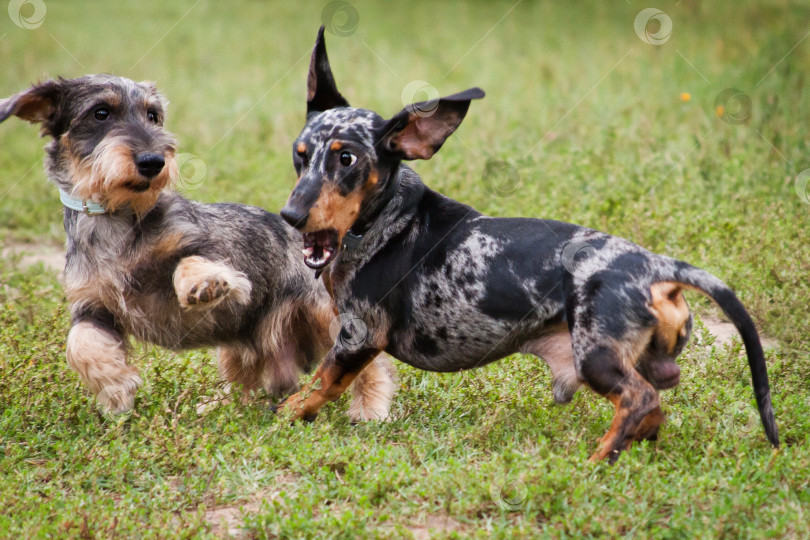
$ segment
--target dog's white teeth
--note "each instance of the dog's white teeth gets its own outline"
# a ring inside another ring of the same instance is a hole
[[[305,257],[309,257],[313,254],[314,250],[314,247],[306,247],[302,249],[302,253]]]

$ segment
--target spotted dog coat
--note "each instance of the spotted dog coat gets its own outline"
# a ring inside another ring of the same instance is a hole
[[[313,417],[324,403],[337,397],[381,350],[419,369],[446,372],[475,368],[519,351],[543,357],[552,370],[554,398],[566,403],[583,383],[613,402],[616,410],[613,423],[592,459],[614,459],[634,441],[655,438],[663,418],[657,391],[679,384],[677,358],[689,337],[692,319],[681,290],[697,289],[715,300],[739,329],[747,350],[758,408],[770,442],[778,445],[764,356],[753,321],[730,289],[709,273],[677,260],[653,254],[629,241],[568,223],[538,219],[489,217],[427,188],[402,159],[429,159],[463,120],[471,100],[483,97],[483,91],[473,89],[431,102],[409,106],[388,121],[368,110],[351,108],[335,86],[321,31],[314,50],[309,74],[308,121],[293,147],[298,181],[281,216],[304,233],[305,263],[321,272],[340,312],[350,315],[339,339],[315,374],[313,386],[285,401],[284,407],[298,417]]]
[[[50,80],[0,102],[0,122],[12,115],[42,124],[43,133],[54,138],[46,148],[48,176],[63,192],[104,205],[104,214],[92,215],[65,207],[64,224],[67,235],[67,258],[64,281],[73,321],[66,347],[68,361],[106,409],[119,413],[130,409],[142,378],[128,360],[128,336],[174,350],[211,346],[219,347],[219,367],[224,377],[249,391],[260,388],[280,396],[297,388],[300,371],[310,369],[332,344],[328,330],[335,308],[324,287],[314,281],[298,253],[298,234],[278,216],[254,207],[235,204],[200,204],[166,189],[177,173],[174,138],[163,126],[165,102],[153,85],[104,74],[69,80]],[[391,366],[381,359],[358,386],[350,414],[355,421],[386,416],[394,387]]]

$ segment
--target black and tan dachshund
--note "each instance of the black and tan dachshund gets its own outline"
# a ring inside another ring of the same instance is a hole
[[[612,402],[616,412],[611,426],[591,460],[614,459],[634,441],[655,438],[664,419],[657,391],[678,385],[680,370],[675,361],[690,335],[691,317],[682,290],[698,290],[716,301],[739,330],[747,351],[757,404],[768,440],[778,447],[778,434],[772,407],[765,361],[755,325],[734,293],[716,277],[686,263],[651,253],[624,239],[563,222],[524,218],[492,218],[427,188],[403,160],[429,159],[462,122],[471,101],[485,95],[477,88],[437,100],[408,106],[388,121],[370,110],[351,108],[335,86],[321,30],[314,49],[309,72],[307,123],[292,148],[298,181],[281,215],[303,233],[305,263],[320,272],[345,321],[340,338],[325,358],[311,384],[282,405],[295,418],[313,418],[324,404],[337,398],[381,350],[419,369],[442,372],[467,370],[519,352],[534,354],[547,362],[554,377],[553,391],[556,402],[568,402],[583,383]]]

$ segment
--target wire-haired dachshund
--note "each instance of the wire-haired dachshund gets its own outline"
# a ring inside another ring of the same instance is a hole
[[[328,328],[335,315],[333,303],[321,283],[314,282],[300,257],[298,233],[277,215],[241,204],[204,204],[188,200],[169,188],[177,173],[174,136],[164,127],[166,101],[153,85],[103,74],[45,81],[0,102],[0,123],[13,115],[41,125],[43,134],[53,138],[46,148],[46,173],[60,191],[67,237],[67,259],[63,280],[73,319],[66,346],[67,360],[106,411],[123,412],[132,408],[141,379],[136,367],[129,363],[129,336],[175,350],[209,346],[219,347],[219,368],[225,378],[249,391],[261,388],[276,396],[297,390],[300,371],[313,367],[333,343]],[[386,417],[394,389],[394,373],[384,357],[358,383],[349,415],[355,420]]]

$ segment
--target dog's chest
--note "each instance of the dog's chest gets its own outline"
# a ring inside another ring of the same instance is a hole
[[[177,261],[172,257],[166,257],[167,247],[159,239],[138,237],[131,227],[123,228],[116,224],[90,223],[79,223],[75,231],[77,235],[69,239],[65,279],[65,287],[67,298],[73,307],[74,313],[102,308],[110,312],[118,323],[131,333],[142,338],[145,331],[150,334],[150,340],[161,343],[160,335],[164,333],[173,334],[181,312],[171,284],[172,270]]]

